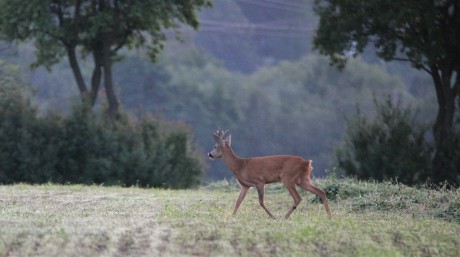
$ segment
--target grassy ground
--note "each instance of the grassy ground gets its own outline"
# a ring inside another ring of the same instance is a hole
[[[234,202],[238,195],[238,186],[225,181],[195,190],[168,190],[89,186],[26,185],[0,186],[0,256],[460,256],[460,191],[418,189],[397,185],[328,179],[316,181],[317,185],[326,189],[331,199],[333,219],[328,221],[323,205],[316,202],[312,195],[303,193],[303,201],[288,221],[281,219],[293,202],[284,188],[274,185],[267,187],[266,204],[279,219],[271,220],[259,205],[255,190],[251,190],[236,216],[231,215]]]

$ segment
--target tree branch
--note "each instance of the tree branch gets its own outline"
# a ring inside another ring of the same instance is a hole
[[[76,26],[76,28],[79,28],[80,26],[79,22],[80,24],[81,1],[79,0],[77,0],[75,4],[74,17],[74,23]],[[78,37],[78,30],[74,28],[73,30],[73,34],[74,38]]]
[[[131,33],[129,29],[127,29],[122,39],[117,45],[117,46],[110,52],[115,53],[125,45],[129,36],[131,35]]]
[[[435,85],[435,89],[438,101],[438,104],[444,103],[444,95],[442,87],[443,87],[442,83],[441,76],[438,71],[439,71],[439,68],[437,67],[438,66],[434,64],[430,66],[431,73],[430,73],[433,79],[434,85]]]
[[[416,67],[421,67],[419,68],[425,71],[431,75],[433,75],[432,73],[432,69],[431,69],[428,67],[411,59],[407,58],[397,57],[393,57],[391,60],[395,61],[408,62],[415,66]]]

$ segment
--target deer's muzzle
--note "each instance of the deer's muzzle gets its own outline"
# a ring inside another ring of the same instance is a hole
[[[214,156],[211,151],[210,153],[209,151],[208,156],[211,160],[214,160],[221,157],[222,156]]]
[[[210,151],[208,154],[208,157],[212,160],[216,159],[212,156],[212,155]]]

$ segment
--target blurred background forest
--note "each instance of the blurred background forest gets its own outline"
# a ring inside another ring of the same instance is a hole
[[[299,155],[314,161],[314,176],[325,176],[334,170],[337,165],[335,154],[345,135],[348,119],[355,115],[358,107],[361,113],[367,117],[373,117],[376,113],[374,99],[386,99],[418,111],[417,120],[429,127],[436,117],[436,101],[430,76],[403,63],[381,61],[370,51],[351,61],[342,72],[329,65],[329,60],[312,50],[312,40],[319,20],[313,11],[313,0],[223,0],[213,2],[213,7],[204,9],[199,15],[200,26],[197,31],[185,27],[167,31],[168,39],[156,62],[152,62],[143,49],[123,50],[122,60],[114,64],[114,85],[123,109],[136,117],[150,116],[183,124],[187,132],[194,134],[192,142],[202,159],[214,144],[212,134],[217,128],[230,129],[233,136],[233,147],[236,153],[243,157],[277,154]],[[49,71],[42,67],[35,69],[28,68],[35,58],[33,43],[17,45],[4,42],[0,44],[0,58],[5,65],[14,64],[20,77],[33,91],[33,104],[37,106],[37,113],[58,112],[71,113],[71,108],[78,100],[78,92],[67,60],[63,59]],[[214,180],[232,177],[232,173],[219,161],[205,161],[204,181]],[[81,60],[83,74],[86,78],[91,76],[90,60]],[[99,96],[97,107],[105,106],[105,98]],[[176,40],[177,31],[182,40]]]

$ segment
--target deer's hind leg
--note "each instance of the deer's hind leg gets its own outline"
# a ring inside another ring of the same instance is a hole
[[[297,186],[299,186],[303,189],[313,193],[319,197],[320,197],[324,204],[329,218],[331,218],[331,213],[330,208],[327,197],[326,198],[326,193],[322,190],[312,185],[310,181],[306,179],[301,179]]]
[[[285,185],[289,192],[293,198],[294,202],[293,206],[291,207],[285,216],[285,219],[288,219],[292,213],[297,207],[301,201],[302,200],[300,196],[295,187],[295,184],[291,184],[285,183]]]

